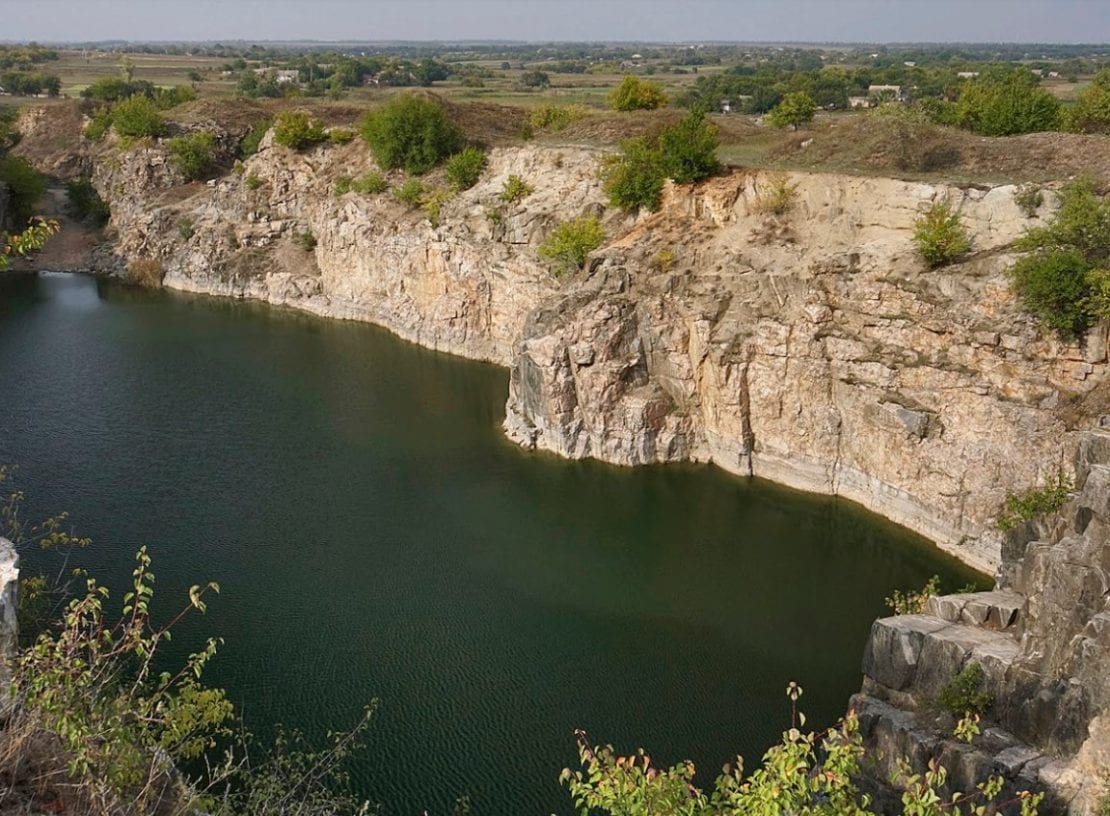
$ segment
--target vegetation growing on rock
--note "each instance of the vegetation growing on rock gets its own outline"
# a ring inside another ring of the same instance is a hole
[[[66,182],[66,192],[72,215],[79,220],[83,221],[95,227],[103,226],[110,217],[110,210],[107,204],[101,197],[88,178],[82,177]]]
[[[170,139],[165,143],[175,165],[188,180],[202,179],[214,169],[216,157],[216,135],[208,131],[199,131]]]
[[[448,158],[445,168],[449,180],[456,190],[464,190],[469,189],[477,183],[487,164],[487,159],[485,153],[477,147],[469,146]]]
[[[303,150],[327,140],[327,133],[322,124],[312,118],[307,113],[300,111],[283,111],[275,117],[273,126],[274,130],[274,139],[276,143],[295,150]]]
[[[587,215],[562,222],[554,228],[538,249],[539,255],[551,261],[554,273],[559,276],[565,275],[581,269],[590,253],[602,245],[606,236],[604,228],[595,215]]]
[[[938,201],[933,203],[923,216],[915,224],[914,242],[919,253],[928,266],[933,269],[955,262],[968,253],[971,247],[970,240],[959,214],[947,201]]]
[[[1074,485],[1070,478],[1061,473],[1048,478],[1044,486],[1030,489],[1021,493],[1008,492],[1005,504],[1005,508],[996,521],[996,526],[1003,531],[1009,530],[1024,522],[1031,521],[1039,517],[1054,513],[1062,508],[1067,501]]]
[[[981,665],[977,662],[971,662],[948,682],[941,690],[938,696],[938,704],[956,716],[982,715],[994,702],[993,697],[981,690],[984,682],[984,673]]]
[[[1059,209],[1050,225],[1030,229],[1018,244],[1018,249],[1029,251],[1010,270],[1014,291],[1027,310],[1037,317],[1042,324],[1066,337],[1078,337],[1097,321],[1110,317],[1110,284],[1107,269],[1110,264],[1110,201],[1097,195],[1091,181],[1079,180],[1064,187],[1059,194]]]
[[[112,108],[110,116],[113,129],[122,137],[133,138],[153,138],[165,135],[168,124],[150,97],[135,95],[121,101]]]
[[[622,143],[620,154],[609,157],[602,163],[601,176],[611,204],[626,210],[646,209],[652,211],[659,210],[664,182],[668,178],[680,183],[697,182],[716,173],[721,168],[715,154],[718,144],[718,130],[699,112],[692,112],[675,125],[664,128],[655,135],[629,139]]]

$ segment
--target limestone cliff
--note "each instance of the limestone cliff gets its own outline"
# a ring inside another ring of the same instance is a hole
[[[595,154],[582,148],[497,148],[480,185],[449,200],[436,223],[387,196],[334,195],[335,180],[374,169],[364,145],[326,146],[299,155],[267,140],[242,171],[205,184],[183,185],[158,147],[143,148],[96,162],[96,183],[112,204],[116,270],[140,259],[158,269],[166,286],[290,305],[329,316],[373,321],[423,345],[512,367],[506,431],[519,442],[574,457],[590,456],[621,464],[698,459],[809,490],[843,495],[926,535],[986,573],[1000,565],[1000,539],[989,526],[1007,491],[1027,488],[1070,463],[1078,438],[1062,418],[1066,408],[1106,378],[1106,335],[1100,328],[1079,348],[1046,337],[1015,306],[1004,275],[1011,242],[1031,223],[1013,202],[1013,188],[970,189],[835,175],[792,175],[796,201],[790,212],[774,216],[760,207],[767,176],[738,170],[700,186],[669,188],[661,212],[637,219],[608,214],[609,241],[582,275],[557,281],[537,256],[536,247],[552,224],[587,210],[604,211]],[[961,265],[928,272],[913,253],[913,220],[941,197],[955,202],[972,234],[974,254]],[[519,205],[500,202],[501,185],[511,173],[524,177],[536,191]],[[316,241],[311,252],[301,249],[299,237],[307,233]]]

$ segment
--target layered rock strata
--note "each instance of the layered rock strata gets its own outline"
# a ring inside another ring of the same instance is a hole
[[[532,147],[493,150],[481,184],[448,200],[435,222],[386,196],[334,195],[338,176],[356,177],[375,167],[359,143],[295,153],[269,142],[236,175],[185,186],[158,146],[97,160],[95,183],[111,204],[116,241],[100,268],[122,271],[139,261],[155,266],[166,287],[292,305],[321,315],[372,321],[424,346],[507,365],[512,371],[505,430],[520,443],[574,457],[594,457],[621,464],[697,460],[815,491],[843,495],[928,536],[979,569],[991,573],[1001,564],[1000,541],[989,525],[1008,491],[1029,488],[1069,463],[1078,439],[1062,418],[1063,409],[1106,378],[1106,336],[1101,329],[1077,347],[1044,337],[1015,306],[1004,274],[1012,241],[1031,223],[1013,202],[1013,188],[974,189],[822,174],[791,175],[793,206],[777,216],[765,208],[768,175],[737,171],[702,185],[668,189],[661,212],[633,220],[607,211],[608,241],[581,275],[555,279],[535,250],[553,224],[587,211],[604,212],[594,151]],[[930,272],[917,260],[911,239],[915,221],[934,201],[952,201],[970,230],[975,253],[960,265]],[[501,201],[501,187],[510,174],[522,176],[536,191],[518,204]]]

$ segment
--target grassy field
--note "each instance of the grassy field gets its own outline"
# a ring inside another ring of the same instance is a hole
[[[282,109],[296,106],[309,110],[329,125],[354,126],[364,113],[396,94],[416,91],[433,93],[451,105],[452,115],[472,140],[491,146],[519,144],[527,137],[529,112],[542,105],[580,106],[585,113],[564,130],[534,132],[539,143],[613,148],[623,140],[677,120],[683,113],[680,108],[619,114],[608,108],[607,97],[626,74],[621,69],[579,74],[548,72],[551,85],[543,89],[523,89],[521,79],[525,71],[543,70],[545,62],[513,62],[507,70],[498,59],[475,59],[461,64],[483,70],[482,87],[474,87],[454,78],[427,89],[367,86],[349,89],[340,98],[300,96],[280,99],[247,99],[237,95],[237,75],[225,73],[226,57],[68,51],[45,69],[62,77],[62,96],[72,99],[97,79],[122,76],[127,67],[135,78],[160,86],[193,85],[200,99],[169,111],[170,118],[189,128],[213,121],[241,133]],[[992,140],[949,128],[934,128],[926,137],[936,143],[923,146],[945,160],[908,165],[896,140],[865,112],[820,113],[812,125],[797,133],[761,127],[753,115],[710,115],[720,131],[719,159],[730,166],[840,172],[974,183],[1056,179],[1087,172],[1110,183],[1110,151],[1106,137],[1084,137],[1055,133]],[[700,66],[697,73],[657,73],[646,78],[662,84],[673,102],[700,78],[723,70],[722,66]],[[1061,98],[1070,99],[1086,85],[1053,78],[1044,85]],[[12,97],[4,102],[32,106],[73,104],[64,98],[56,100]]]

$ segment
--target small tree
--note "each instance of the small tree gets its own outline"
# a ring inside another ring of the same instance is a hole
[[[1074,105],[1067,111],[1065,119],[1068,129],[1075,132],[1110,134],[1110,69],[1103,69],[1096,74],[1089,86],[1080,93]]]
[[[327,133],[321,123],[311,118],[307,113],[298,111],[282,111],[274,120],[274,141],[281,145],[296,150],[302,150],[325,141],[327,137]]]
[[[945,201],[937,201],[929,209],[915,224],[914,241],[920,254],[931,269],[954,262],[967,253],[971,247],[967,232],[958,213]]]
[[[589,254],[601,246],[606,236],[604,228],[595,215],[587,215],[563,222],[554,228],[538,249],[539,255],[551,261],[556,275],[561,276],[581,269]]]
[[[659,209],[665,177],[664,160],[660,151],[645,136],[623,141],[620,155],[607,157],[602,164],[601,175],[604,189],[612,205],[631,212],[642,208],[654,211]]]
[[[705,120],[703,112],[697,111],[690,113],[677,124],[664,129],[659,138],[659,145],[663,156],[664,172],[677,183],[688,183],[698,181],[717,173],[721,167],[716,155],[719,140],[717,128]]]
[[[550,76],[545,72],[537,70],[526,71],[521,75],[520,82],[523,87],[528,88],[547,88],[550,84]]]
[[[797,130],[799,126],[812,122],[817,110],[817,104],[805,90],[787,94],[779,104],[766,115],[766,122],[775,128],[784,128],[789,126],[792,130]]]
[[[431,170],[460,147],[462,140],[461,132],[448,118],[444,109],[433,100],[407,93],[392,99],[378,110],[368,113],[361,123],[361,132],[379,165],[386,169],[403,168],[407,172],[419,175]]]
[[[621,111],[644,110],[653,110],[663,107],[668,103],[668,99],[661,85],[647,80],[642,80],[629,74],[609,95],[609,104],[615,110]]]

